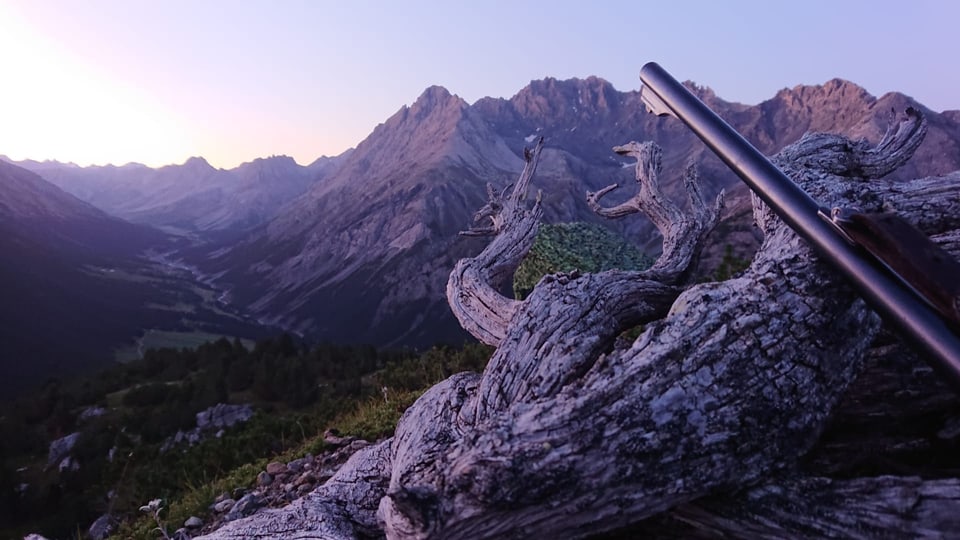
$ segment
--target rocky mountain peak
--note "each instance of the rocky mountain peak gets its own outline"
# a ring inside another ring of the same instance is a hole
[[[421,120],[429,116],[436,114],[458,114],[469,105],[461,98],[451,93],[445,88],[441,86],[435,85],[427,88],[409,108],[409,114],[413,119]]]
[[[687,80],[682,83],[684,86],[700,99],[705,102],[709,103],[717,99],[717,95],[711,87],[699,84],[691,80]]]
[[[257,158],[250,162],[243,163],[236,168],[238,170],[249,169],[264,170],[262,169],[283,170],[288,170],[295,169],[300,167],[292,157],[284,155],[274,155],[264,158]]]
[[[834,78],[821,85],[798,85],[790,89],[783,89],[776,94],[773,100],[778,100],[790,107],[809,107],[827,103],[831,103],[835,107],[849,106],[854,107],[867,106],[877,100],[863,88],[851,82],[838,78]]]
[[[431,86],[426,89],[412,105],[402,107],[382,124],[376,127],[372,133],[344,158],[343,170],[339,171],[337,177],[354,178],[386,171],[393,171],[430,162],[438,155],[443,155],[450,142],[455,138],[459,126],[466,116],[469,106],[464,100],[441,86]],[[325,190],[336,185],[336,181],[318,189]]]
[[[272,155],[268,157],[264,158],[256,158],[253,162],[259,162],[264,163],[268,162],[277,163],[296,164],[295,160],[290,156],[284,155]]]
[[[206,169],[208,168],[212,169],[213,167],[208,163],[206,159],[200,156],[194,156],[189,158],[184,162],[183,167],[194,170]]]
[[[549,78],[533,81],[510,100],[518,113],[525,117],[556,121],[595,115],[608,112],[619,103],[618,93],[610,83],[598,77],[591,76],[585,79],[576,78],[565,80]]]

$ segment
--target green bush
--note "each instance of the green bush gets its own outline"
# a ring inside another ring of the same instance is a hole
[[[615,233],[601,226],[582,222],[561,224],[543,224],[531,249],[515,273],[513,286],[516,299],[524,299],[544,275],[577,270],[581,272],[597,272],[614,269],[631,270],[644,270],[652,264],[652,260]]]

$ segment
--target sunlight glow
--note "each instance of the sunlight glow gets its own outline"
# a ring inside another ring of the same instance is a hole
[[[3,73],[0,89],[0,153],[15,159],[53,156],[62,161],[72,161],[81,165],[109,163],[122,156],[154,166],[183,161],[190,153],[191,142],[177,117],[150,100],[145,93],[104,76],[82,60],[62,51],[35,32],[14,13],[0,5],[0,69]]]

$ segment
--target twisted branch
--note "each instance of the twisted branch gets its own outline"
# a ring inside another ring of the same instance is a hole
[[[664,195],[660,186],[660,174],[662,167],[662,152],[659,146],[651,142],[640,143],[632,142],[613,148],[616,153],[633,157],[637,160],[635,177],[640,188],[635,196],[616,207],[606,208],[600,205],[600,199],[618,187],[616,183],[596,192],[586,192],[588,206],[598,215],[613,219],[639,212],[646,214],[663,236],[663,248],[661,256],[646,274],[647,278],[667,283],[677,283],[683,280],[686,271],[702,248],[703,241],[716,224],[723,206],[724,192],[719,193],[712,208],[707,205],[702,192],[700,179],[696,168],[692,163],[684,170],[683,183],[690,206],[690,212],[684,211]]]
[[[446,292],[449,305],[462,327],[482,343],[493,346],[499,345],[519,305],[517,301],[500,294],[499,290],[510,279],[535,240],[543,210],[539,194],[531,210],[523,205],[529,183],[535,173],[543,147],[542,137],[532,151],[525,151],[526,164],[511,192],[508,185],[499,195],[489,183],[487,189],[489,200],[474,216],[475,222],[490,220],[490,226],[472,229],[461,234],[471,236],[496,235],[493,241],[476,257],[458,261],[449,277]]]

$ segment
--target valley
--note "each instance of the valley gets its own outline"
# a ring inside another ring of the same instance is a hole
[[[688,160],[698,164],[708,197],[727,189],[727,211],[704,253],[700,275],[710,275],[725,258],[748,258],[759,243],[750,223],[748,194],[732,175],[683,128],[645,113],[637,91],[619,91],[601,78],[533,81],[510,98],[482,98],[471,104],[441,87],[432,86],[381,124],[354,149],[301,166],[285,155],[258,159],[228,170],[214,168],[202,158],[155,169],[140,165],[82,167],[54,162],[21,161],[0,169],[20,179],[19,189],[7,180],[0,187],[0,227],[4,227],[7,281],[22,300],[6,303],[6,381],[36,382],[138,355],[141,347],[193,345],[203,337],[228,336],[255,338],[283,330],[309,341],[426,348],[436,343],[458,344],[469,340],[447,309],[444,293],[447,274],[457,259],[477,253],[483,241],[457,236],[472,225],[468,217],[485,202],[487,182],[499,189],[511,182],[521,167],[523,149],[532,137],[543,136],[547,144],[534,186],[543,196],[547,224],[578,222],[605,228],[649,256],[658,254],[660,238],[645,218],[609,222],[591,213],[582,195],[616,182],[623,187],[610,194],[611,204],[629,197],[635,184],[631,165],[609,149],[630,140],[654,140],[663,147],[663,175],[667,193],[677,195],[677,179]],[[901,178],[941,174],[960,167],[960,124],[955,113],[930,111],[904,94],[890,93],[877,98],[851,82],[835,79],[822,85],[787,88],[757,106],[726,102],[708,88],[687,82],[692,90],[764,152],[772,153],[810,130],[832,131],[876,141],[889,121],[889,110],[918,106],[930,120],[930,134],[913,159],[897,173]],[[40,352],[40,360],[23,374],[22,359]],[[64,340],[44,340],[41,335],[55,327]]]

